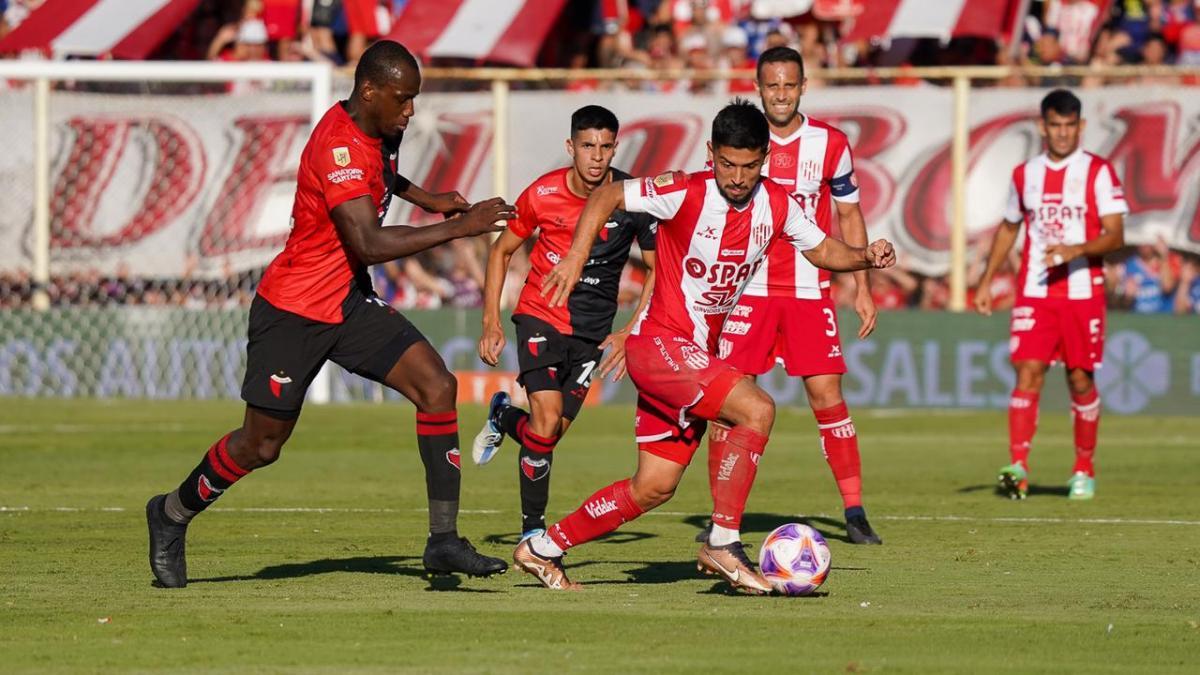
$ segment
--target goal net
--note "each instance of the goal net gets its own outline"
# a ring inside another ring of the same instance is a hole
[[[6,147],[0,155],[0,356],[0,395],[147,398],[237,398],[245,359],[245,317],[259,274],[287,238],[298,158],[312,125],[331,103],[331,70],[316,64],[125,63],[0,61],[0,117],[6,121]],[[328,396],[327,388],[317,387],[316,397]]]

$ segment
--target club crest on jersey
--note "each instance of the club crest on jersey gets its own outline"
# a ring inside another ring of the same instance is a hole
[[[454,448],[446,452],[446,460],[457,469],[461,470],[461,454],[459,448]]]
[[[709,355],[699,348],[693,345],[685,345],[681,347],[680,351],[686,364],[690,367],[696,370],[702,370],[708,366],[710,362]]]
[[[800,164],[799,176],[803,179],[810,181],[819,181],[821,178],[821,170],[820,166],[817,162],[810,160],[806,160]]]
[[[772,166],[781,169],[789,169],[795,166],[796,159],[794,155],[786,153],[773,153],[771,159]]]
[[[619,227],[619,223],[615,221],[609,221],[605,223],[603,228],[599,234],[599,240],[607,242],[609,234],[609,230],[611,230]]]
[[[279,373],[270,375],[269,385],[271,393],[277,398],[281,398],[283,387],[286,385],[291,383],[292,379],[286,375],[282,370]]]
[[[550,470],[550,463],[548,459],[543,458],[521,457],[521,472],[531,481],[537,481],[546,477]]]
[[[349,149],[345,146],[334,148],[332,151],[334,163],[340,167],[344,167],[350,164],[351,160]]]
[[[527,343],[527,347],[531,355],[535,357],[539,356],[542,344],[547,342],[547,338],[543,336],[536,336],[528,339]]]
[[[202,474],[198,478],[197,489],[199,497],[205,502],[210,502],[215,500],[224,490],[215,488],[206,476]]]

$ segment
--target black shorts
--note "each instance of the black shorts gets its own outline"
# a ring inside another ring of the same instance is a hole
[[[275,307],[260,296],[255,297],[250,308],[247,353],[247,368],[241,395],[247,404],[279,419],[294,419],[299,415],[308,387],[326,361],[330,360],[349,371],[381,383],[400,357],[411,345],[427,340],[412,323],[377,297],[368,297],[357,291],[352,291],[343,306],[343,322],[339,324],[317,322]]]
[[[516,328],[518,362],[520,371],[516,380],[530,393],[553,390],[561,391],[563,398],[563,417],[569,420],[575,419],[590,388],[593,372],[600,362],[602,354],[596,341],[574,336],[565,336],[547,322],[525,314],[516,314],[512,318]]]

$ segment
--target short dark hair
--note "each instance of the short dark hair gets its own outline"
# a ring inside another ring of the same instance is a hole
[[[1059,88],[1052,91],[1042,99],[1040,108],[1042,118],[1045,119],[1051,110],[1062,116],[1081,115],[1082,105],[1080,99],[1068,90]]]
[[[354,87],[356,91],[367,81],[381,85],[390,78],[399,76],[399,72],[402,68],[407,66],[419,71],[419,67],[415,58],[407,48],[397,42],[389,40],[379,40],[365,50],[360,58],[354,74]]]
[[[747,100],[739,97],[727,105],[718,113],[713,122],[711,140],[714,147],[719,146],[741,149],[760,150],[764,152],[769,151],[770,135],[768,122],[764,114],[754,105]]]
[[[587,105],[576,110],[571,117],[571,132],[572,138],[576,133],[591,129],[607,130],[612,131],[615,136],[619,130],[619,121],[615,114],[606,108],[598,105]]]
[[[802,56],[798,51],[790,47],[784,46],[778,46],[766,50],[759,57],[756,69],[756,79],[761,79],[763,69],[767,63],[794,63],[798,66],[800,78],[803,80],[805,71]]]

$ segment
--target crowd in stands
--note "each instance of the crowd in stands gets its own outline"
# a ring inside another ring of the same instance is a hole
[[[811,72],[834,67],[1018,64],[1039,65],[1200,64],[1200,0],[1113,0],[1107,17],[1098,17],[1099,7],[1091,0],[1033,0],[1010,40],[959,38],[944,43],[936,39],[846,40],[848,22],[816,19],[811,3],[788,0],[571,0],[539,56],[539,65],[583,69],[599,67],[644,69],[691,68],[700,70],[752,68],[757,55],[771,46],[790,45],[801,51]],[[340,65],[352,65],[370,42],[389,33],[409,0],[201,0],[195,12],[156,53],[158,59],[273,60],[328,60]],[[735,91],[752,91],[752,82],[645,81],[632,84],[645,89],[705,91],[723,85]],[[0,0],[0,38],[47,0]],[[1013,77],[1004,85],[1046,84]],[[595,87],[599,84],[582,79],[572,87]],[[1092,77],[1076,84],[1100,84]]]
[[[1064,65],[1174,64],[1200,65],[1200,0],[1113,0],[1109,16],[1096,18],[1096,5],[1089,0],[1034,0],[1011,42],[990,39],[846,41],[844,23],[817,20],[809,9],[793,17],[787,8],[813,4],[781,0],[571,0],[538,59],[540,65],[585,70],[595,68],[729,70],[753,68],[757,55],[772,46],[789,45],[803,53],[813,88],[824,83],[810,75],[821,68],[997,64]],[[156,53],[158,59],[265,60],[326,60],[349,68],[372,40],[387,34],[408,0],[201,0],[196,11]],[[248,306],[259,271],[200,278],[189,271],[176,279],[136,279],[121,271],[109,278],[92,271],[53,279],[48,290],[52,304],[64,306],[167,305],[198,309]],[[486,243],[468,240],[372,269],[376,290],[396,308],[478,307],[481,303]],[[1200,257],[1173,251],[1161,239],[1154,245],[1133,246],[1105,262],[1110,306],[1140,313],[1200,314]],[[944,309],[950,299],[947,277],[920,275],[902,265],[873,275],[873,293],[880,309]],[[616,87],[695,93],[753,93],[755,84],[749,79],[644,80],[606,83],[584,77],[567,83],[570,89],[589,90]],[[0,272],[0,307],[28,306],[32,288],[27,273]],[[19,23],[47,0],[0,0],[0,38]],[[1016,258],[1005,272],[995,276],[992,292],[1000,309],[1016,300]],[[998,83],[1007,86],[1101,85],[1113,80],[1053,77],[1035,81],[1017,75]],[[622,304],[635,305],[645,273],[635,260],[622,281]],[[517,254],[504,292],[505,306],[514,304],[529,262]],[[1137,77],[1141,84],[1198,84],[1197,78]],[[985,249],[979,248],[969,268],[967,281],[973,286],[982,272]],[[851,305],[848,283],[835,284],[842,305]],[[917,84],[915,79],[901,78],[893,84]],[[475,65],[451,61],[443,65]]]
[[[195,310],[247,308],[262,271],[227,272],[216,278],[198,277],[189,270],[177,278],[150,278],[133,276],[123,264],[112,276],[93,270],[53,277],[47,290],[52,307],[169,306]],[[417,256],[372,267],[372,282],[379,296],[398,309],[477,308],[482,305],[483,269],[486,245],[480,240],[458,242]],[[1105,261],[1109,308],[1143,314],[1200,315],[1200,256],[1171,251],[1161,239],[1155,245],[1132,246]],[[872,296],[880,310],[945,310],[951,296],[945,276],[923,276],[902,266],[871,272]],[[0,310],[32,306],[32,286],[28,272],[0,272]],[[1016,300],[1018,259],[1016,254],[992,281],[993,306],[998,310],[1010,309]],[[628,310],[636,306],[648,270],[635,251],[620,283],[620,305]],[[527,249],[522,249],[513,257],[502,295],[502,307],[514,307],[529,268]],[[987,241],[983,241],[968,270],[968,306],[984,267]],[[847,276],[834,278],[834,296],[846,312],[853,307],[852,285]]]

